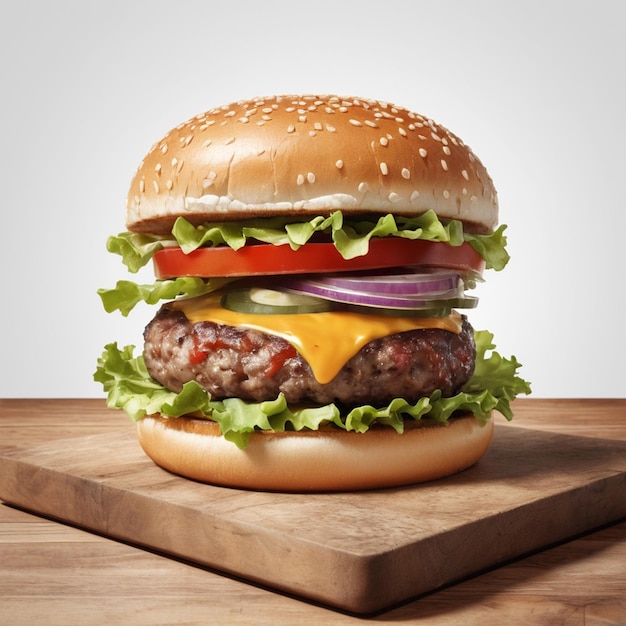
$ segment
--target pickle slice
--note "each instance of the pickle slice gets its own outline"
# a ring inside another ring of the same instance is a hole
[[[259,314],[293,314],[326,312],[333,310],[333,302],[312,296],[285,292],[266,288],[255,287],[250,288],[233,289],[222,297],[221,304],[226,309],[240,313]]]

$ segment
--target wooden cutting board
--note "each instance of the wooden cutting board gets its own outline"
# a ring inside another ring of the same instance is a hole
[[[498,428],[488,453],[477,465],[454,477],[411,487],[343,494],[282,494],[245,491],[203,485],[171,475],[153,464],[142,452],[132,432],[113,435],[104,434],[51,442],[29,449],[10,449],[0,454],[0,497],[7,503],[118,539],[180,558],[284,592],[350,612],[369,614],[591,529],[626,516],[626,442],[579,437],[505,426]]]

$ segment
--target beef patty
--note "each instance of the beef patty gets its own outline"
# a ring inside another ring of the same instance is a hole
[[[325,404],[333,402],[348,406],[370,404],[382,406],[398,396],[413,403],[439,388],[445,397],[456,394],[472,375],[475,361],[474,331],[464,316],[460,334],[438,329],[426,329],[403,332],[371,341],[348,361],[333,380],[325,384],[318,383],[305,359],[283,338],[254,330],[206,322],[191,323],[182,312],[164,305],[144,331],[144,360],[150,376],[172,391],[180,391],[184,383],[194,380],[216,399],[235,397],[253,401],[273,400],[282,391],[289,403],[308,403]]]

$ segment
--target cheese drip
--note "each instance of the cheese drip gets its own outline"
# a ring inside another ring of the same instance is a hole
[[[280,315],[239,313],[225,309],[220,304],[220,295],[212,295],[179,300],[167,305],[183,312],[191,323],[207,321],[219,324],[253,329],[269,334],[280,336],[293,345],[310,366],[317,381],[323,384],[330,382],[350,358],[357,354],[362,347],[373,340],[393,334],[412,330],[436,328],[446,330],[457,334],[461,332],[462,316],[454,310],[449,316],[441,318],[399,317],[380,315],[366,315],[345,311]]]

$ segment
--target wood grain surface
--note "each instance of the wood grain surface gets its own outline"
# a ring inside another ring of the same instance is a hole
[[[164,557],[5,506],[0,508],[0,623],[84,623],[88,620],[131,623],[349,623],[357,618],[279,594],[173,559]],[[624,526],[618,524],[509,564],[388,611],[372,619],[387,623],[401,621],[439,624],[504,623],[622,624],[626,614],[624,604]],[[0,405],[1,445],[31,447],[51,441],[107,432],[118,435],[129,432],[124,416],[104,410],[101,401],[34,401],[1,400]],[[561,431],[599,438],[626,439],[624,428],[625,401],[521,401],[516,402],[517,425],[538,430],[538,434]],[[497,424],[511,434],[516,427]]]

